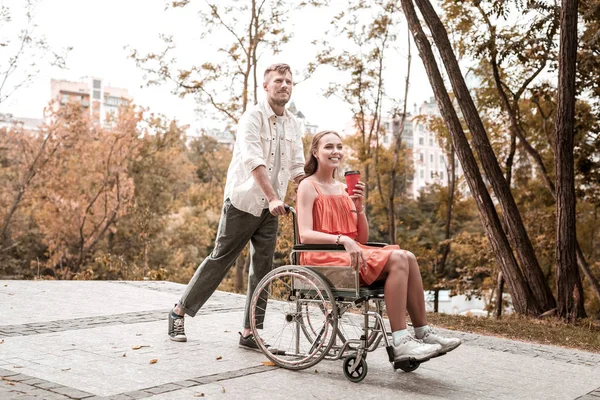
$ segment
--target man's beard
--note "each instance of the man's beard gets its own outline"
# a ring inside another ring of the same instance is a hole
[[[277,106],[285,106],[289,101],[291,97],[292,96],[289,96],[285,99],[281,99],[273,98],[272,96],[271,101],[272,103]]]

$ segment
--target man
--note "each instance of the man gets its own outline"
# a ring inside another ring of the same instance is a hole
[[[266,92],[266,99],[246,111],[239,122],[232,160],[229,167],[224,195],[224,204],[213,251],[199,266],[180,300],[169,314],[169,326],[168,333],[171,340],[183,342],[187,340],[184,329],[184,314],[194,316],[216,289],[247,243],[251,241],[250,254],[251,260],[243,330],[239,345],[254,348],[258,348],[250,329],[250,303],[256,285],[271,270],[278,226],[278,216],[287,213],[283,202],[289,180],[299,181],[303,174],[304,156],[300,124],[292,114],[284,108],[290,99],[293,85],[290,67],[286,64],[274,64],[265,70],[263,86]]]

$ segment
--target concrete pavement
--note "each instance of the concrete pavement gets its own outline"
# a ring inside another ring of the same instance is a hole
[[[463,338],[465,343],[451,354],[424,363],[413,373],[393,372],[383,348],[368,356],[369,373],[363,382],[355,384],[345,380],[341,361],[323,361],[311,369],[295,372],[261,364],[267,358],[260,353],[238,348],[237,341],[243,315],[245,296],[217,292],[195,318],[186,318],[187,343],[174,343],[167,338],[167,311],[183,292],[183,285],[166,282],[42,281],[0,281],[0,399],[139,399],[191,399],[203,397],[210,399],[385,399],[406,397],[413,399],[575,399],[600,400],[600,354],[584,352],[458,332],[441,332]]]

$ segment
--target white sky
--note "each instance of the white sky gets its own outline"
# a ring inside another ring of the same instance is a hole
[[[199,39],[198,19],[189,6],[181,10],[165,12],[165,0],[41,0],[36,9],[37,32],[44,35],[54,49],[70,46],[74,47],[67,60],[67,70],[45,67],[32,85],[21,89],[8,101],[0,105],[0,112],[7,112],[19,117],[41,118],[44,107],[50,99],[50,78],[76,80],[86,76],[101,77],[107,85],[127,88],[137,104],[150,107],[150,111],[178,119],[182,123],[197,126],[202,123],[194,111],[196,105],[192,98],[181,99],[171,94],[168,87],[142,87],[144,83],[142,73],[127,56],[126,45],[143,52],[161,49],[158,33],[173,33],[181,53],[181,65],[199,64],[203,62],[203,44]],[[291,98],[309,121],[323,129],[341,130],[351,117],[350,108],[338,98],[325,98],[322,94],[332,80],[340,79],[339,74],[330,69],[321,67],[311,78],[295,87]],[[322,39],[334,9],[346,1],[332,1],[333,7],[308,11],[293,11],[287,28],[295,36],[277,57],[262,55],[261,64],[265,66],[274,62],[287,62],[296,70],[302,70],[314,58],[315,50],[309,43],[314,39]],[[406,70],[406,37],[399,38],[391,52],[396,54],[387,66],[387,92],[398,100],[403,95]],[[408,104],[411,111],[414,103],[421,104],[433,95],[415,46],[412,45],[413,60]],[[10,7],[16,14],[20,0],[0,0],[0,4]],[[406,35],[406,26],[402,25],[402,32]],[[6,60],[7,54],[0,53]]]

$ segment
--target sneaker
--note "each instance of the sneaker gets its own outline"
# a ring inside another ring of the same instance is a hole
[[[437,344],[441,346],[441,350],[439,354],[441,355],[451,351],[455,349],[462,343],[461,339],[457,338],[444,338],[436,334],[430,326],[422,339],[418,339],[427,344]]]
[[[240,332],[238,332],[240,336],[239,342],[239,346],[255,350],[259,350],[259,347],[253,334],[251,332],[249,335],[245,336]],[[266,344],[265,345],[268,349],[269,345]]]
[[[169,337],[172,341],[182,342],[186,342],[187,338],[185,334],[184,325],[184,317],[176,315],[173,311],[170,311],[168,319],[169,321],[168,333]]]
[[[418,361],[425,361],[438,354],[441,350],[441,346],[437,344],[427,344],[415,339],[412,335],[408,334],[403,336],[399,345],[393,345],[394,361],[403,361],[411,359]]]

